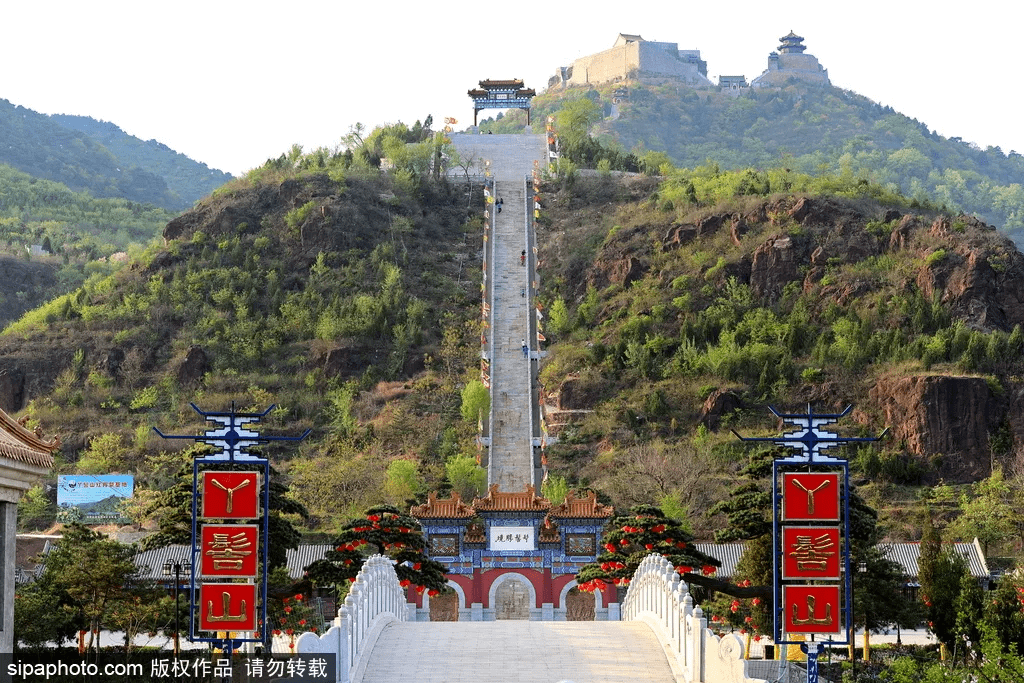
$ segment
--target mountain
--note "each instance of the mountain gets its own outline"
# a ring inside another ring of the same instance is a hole
[[[56,181],[77,192],[86,191],[97,198],[120,198],[177,211],[188,207],[231,177],[227,174],[210,169],[153,141],[143,142],[122,132],[115,126],[83,117],[69,116],[47,116],[0,99],[0,162],[37,178]]]
[[[782,87],[730,89],[695,88],[664,78],[658,83],[637,79],[586,87],[554,88],[534,99],[533,120],[562,111],[573,101],[584,97],[596,105],[590,133],[607,148],[642,156],[662,152],[677,166],[687,168],[714,162],[724,169],[785,167],[800,172],[855,177],[895,190],[921,202],[929,201],[975,215],[1024,244],[1024,155],[991,147],[983,150],[958,138],[946,138],[929,129],[926,123],[910,118],[858,94],[828,85],[814,86],[794,82]],[[482,121],[480,129],[507,132],[523,129],[525,113],[511,110],[499,119]],[[597,159],[582,159],[580,163],[593,168]]]
[[[179,198],[186,204],[177,208],[187,208],[231,179],[231,174],[210,168],[204,163],[194,161],[155,140],[143,141],[136,137],[127,134],[113,123],[98,121],[89,117],[65,115],[52,115],[51,119],[63,126],[83,133],[98,141],[121,162],[154,174],[164,179],[171,193]]]
[[[690,512],[695,531],[707,535],[717,522],[700,514],[723,496],[746,452],[728,429],[752,435],[778,432],[766,405],[857,408],[845,429],[894,433],[881,448],[853,452],[854,468],[895,538],[914,533],[899,526],[913,502],[906,486],[976,480],[1012,455],[1012,444],[1024,436],[1020,414],[1024,257],[1006,237],[976,219],[918,206],[876,185],[777,169],[760,175],[706,167],[669,176],[565,173],[543,184],[537,244],[549,355],[541,372],[548,430],[560,440],[548,452],[552,477],[597,488],[619,507],[646,500]],[[278,434],[314,433],[301,444],[263,448],[310,511],[309,528],[322,531],[372,501],[413,499],[473,475],[476,423],[460,418],[461,391],[479,372],[481,194],[399,169],[381,173],[357,154],[275,160],[168,223],[164,245],[137,256],[131,266],[39,308],[0,336],[0,404],[64,439],[62,472],[85,460],[94,471],[133,471],[139,491],[165,487],[188,458],[152,434],[152,425],[174,434],[198,434],[207,427],[190,408],[260,410],[277,403],[263,428]]]

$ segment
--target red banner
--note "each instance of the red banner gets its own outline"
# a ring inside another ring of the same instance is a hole
[[[782,521],[838,521],[840,517],[840,501],[839,472],[809,473],[805,472],[795,473],[783,473],[783,487],[782,496],[783,500]]]
[[[841,563],[839,527],[792,527],[783,527],[782,535],[783,549],[782,579],[810,579],[839,580]]]
[[[199,629],[203,631],[256,631],[257,621],[256,588],[254,584],[208,584],[200,585],[200,604]]]
[[[842,632],[843,621],[840,610],[840,585],[784,585],[782,589],[784,610],[783,631],[789,634],[838,634]]]
[[[258,525],[205,524],[201,530],[201,575],[206,576],[248,578],[255,578],[257,574],[258,542]]]
[[[202,475],[202,507],[201,516],[206,519],[255,519],[261,516],[259,509],[259,473],[252,472],[204,471]]]

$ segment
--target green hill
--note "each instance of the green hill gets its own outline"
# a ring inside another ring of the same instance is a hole
[[[828,174],[864,179],[923,202],[932,201],[953,210],[973,214],[1011,236],[1019,244],[1024,243],[1024,157],[1015,151],[1006,154],[998,148],[980,149],[957,138],[946,138],[931,131],[926,123],[909,118],[853,92],[831,87],[792,86],[736,91],[701,90],[679,85],[623,82],[587,89],[575,88],[550,92],[535,99],[534,121],[558,112],[569,102],[583,96],[596,104],[591,134],[607,148],[648,158],[656,165],[652,152],[663,152],[677,167],[690,168],[712,162],[724,169],[766,169],[780,167],[811,174]],[[489,119],[480,128],[504,133],[523,129],[525,114],[511,110],[498,121]],[[593,168],[597,160],[584,151],[580,163]]]
[[[890,537],[911,538],[918,531],[905,525],[919,489],[943,479],[965,490],[999,463],[1012,464],[1014,445],[1024,434],[1015,397],[1020,394],[1024,258],[1007,238],[972,218],[920,207],[876,185],[779,169],[759,174],[704,168],[654,176],[564,173],[542,186],[538,245],[549,355],[541,372],[549,431],[560,440],[548,450],[553,484],[595,486],[617,506],[654,501],[683,516],[703,538],[722,521],[704,512],[722,498],[747,454],[728,428],[753,435],[777,433],[766,404],[858,408],[845,430],[875,433],[887,425],[894,436],[879,449],[851,453],[861,488],[881,510]],[[165,228],[167,244],[138,255],[130,266],[33,311],[0,335],[0,404],[65,441],[57,472],[133,471],[140,501],[169,484],[187,456],[152,434],[153,425],[168,433],[200,433],[206,426],[187,405],[258,411],[277,403],[264,428],[283,435],[314,429],[302,445],[264,449],[311,512],[306,531],[324,531],[371,502],[421,500],[428,490],[473,486],[476,423],[460,417],[461,395],[479,373],[481,195],[432,178],[416,152],[385,173],[375,168],[375,146],[397,150],[405,128],[390,136],[373,134],[351,155],[285,155],[218,191]]]
[[[97,198],[119,198],[178,211],[188,207],[231,177],[216,171],[174,152],[154,141],[144,142],[125,134],[112,125],[83,117],[65,116],[47,116],[0,99],[0,162],[37,178],[58,182],[77,192],[88,192]]]
[[[174,208],[185,209],[231,179],[230,174],[208,167],[205,163],[197,162],[155,140],[145,141],[127,134],[113,123],[98,121],[89,117],[65,115],[55,115],[50,118],[61,125],[88,135],[99,142],[122,163],[157,175],[165,181],[170,192],[181,199],[183,205]]]

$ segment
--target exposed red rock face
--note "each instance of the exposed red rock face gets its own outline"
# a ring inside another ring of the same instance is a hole
[[[188,350],[184,359],[178,369],[177,375],[178,383],[183,386],[190,387],[194,386],[200,383],[205,375],[210,369],[210,363],[207,355],[203,348],[194,344]]]
[[[800,246],[794,238],[788,235],[777,235],[770,238],[755,249],[752,258],[750,281],[751,289],[756,297],[769,301],[775,301],[781,296],[784,286],[790,282],[802,279],[801,267],[806,260],[805,249]]]
[[[889,426],[892,439],[912,454],[924,458],[941,455],[937,474],[948,481],[957,482],[973,481],[988,476],[992,468],[988,439],[989,433],[1002,420],[1003,408],[983,378],[973,377],[929,375],[880,380],[869,392],[869,399],[883,411],[885,424]]]
[[[718,389],[713,392],[704,402],[699,422],[712,431],[717,430],[721,423],[722,418],[735,411],[743,408],[743,401],[735,391]]]

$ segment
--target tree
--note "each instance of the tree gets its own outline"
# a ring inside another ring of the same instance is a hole
[[[397,504],[409,503],[423,490],[424,484],[417,465],[413,460],[398,458],[389,463],[385,475],[384,490],[390,502]]]
[[[444,565],[429,558],[426,553],[426,544],[418,520],[390,505],[378,505],[367,510],[365,516],[347,521],[341,533],[334,541],[335,549],[327,552],[324,558],[316,561],[306,568],[307,577],[316,585],[343,585],[347,582],[354,582],[366,559],[376,553],[387,555],[395,562],[395,569],[402,587],[433,596],[448,589]]]
[[[596,562],[585,565],[576,576],[579,590],[590,592],[604,589],[610,584],[618,586],[627,586],[636,570],[645,557],[652,553],[659,553],[674,565],[685,581],[696,575],[711,576],[720,564],[718,560],[697,550],[692,544],[692,535],[686,532],[679,521],[666,517],[660,508],[647,505],[639,505],[631,508],[628,514],[615,516],[608,524],[604,536],[604,551],[597,558]]]
[[[143,632],[155,632],[159,630],[168,630],[173,623],[174,607],[173,599],[162,589],[148,588],[129,591],[126,596],[112,603],[110,607],[109,625],[113,629],[123,631],[125,651],[129,652],[133,649],[136,636]]]
[[[962,494],[960,498],[960,516],[950,525],[949,530],[955,536],[965,539],[977,537],[982,544],[985,553],[988,554],[989,546],[1004,543],[1016,537],[1018,531],[1024,524],[1024,515],[1022,515],[1017,493],[1005,478],[1001,467],[996,466],[989,477],[973,485],[971,495]]]
[[[78,632],[87,628],[84,615],[54,576],[45,573],[36,581],[18,588],[15,594],[14,609],[14,638],[15,646],[23,645],[31,648],[42,647],[47,643],[55,643],[59,646],[66,642],[73,640]]]
[[[46,602],[53,605],[53,596],[60,596],[57,601],[66,612],[74,612],[90,632],[89,649],[95,648],[94,638],[111,616],[111,609],[120,602],[133,599],[137,589],[139,569],[134,562],[135,549],[112,540],[79,524],[73,524],[65,529],[64,536],[54,550],[47,555],[42,581],[51,594]]]
[[[490,391],[478,380],[475,379],[468,382],[462,392],[462,399],[461,414],[464,420],[468,422],[474,423],[478,421],[481,415],[486,415],[490,409]]]
[[[601,119],[602,113],[600,106],[588,97],[583,96],[566,101],[556,114],[557,128],[561,149],[563,153],[575,159],[576,155],[580,154],[589,138],[590,127]]]
[[[953,645],[956,631],[956,600],[960,593],[962,576],[967,573],[965,561],[958,554],[943,550],[939,534],[927,515],[924,533],[920,547],[919,571],[920,597],[925,607],[925,618],[928,629],[940,642],[947,649]]]
[[[445,473],[453,491],[459,494],[462,500],[470,501],[475,497],[483,494],[487,481],[487,471],[479,465],[474,457],[463,455],[454,455],[445,461]]]
[[[1019,655],[1024,654],[1024,584],[1018,579],[1014,579],[1005,575],[1000,581],[991,598],[992,606],[985,610],[985,621],[991,625],[1006,651]]]
[[[976,579],[967,572],[960,575],[959,593],[954,601],[954,607],[956,611],[954,633],[956,637],[956,645],[953,658],[955,662],[957,649],[963,647],[963,661],[967,662],[972,648],[981,648],[981,630],[984,618],[985,607],[983,606],[984,598],[981,586]]]

